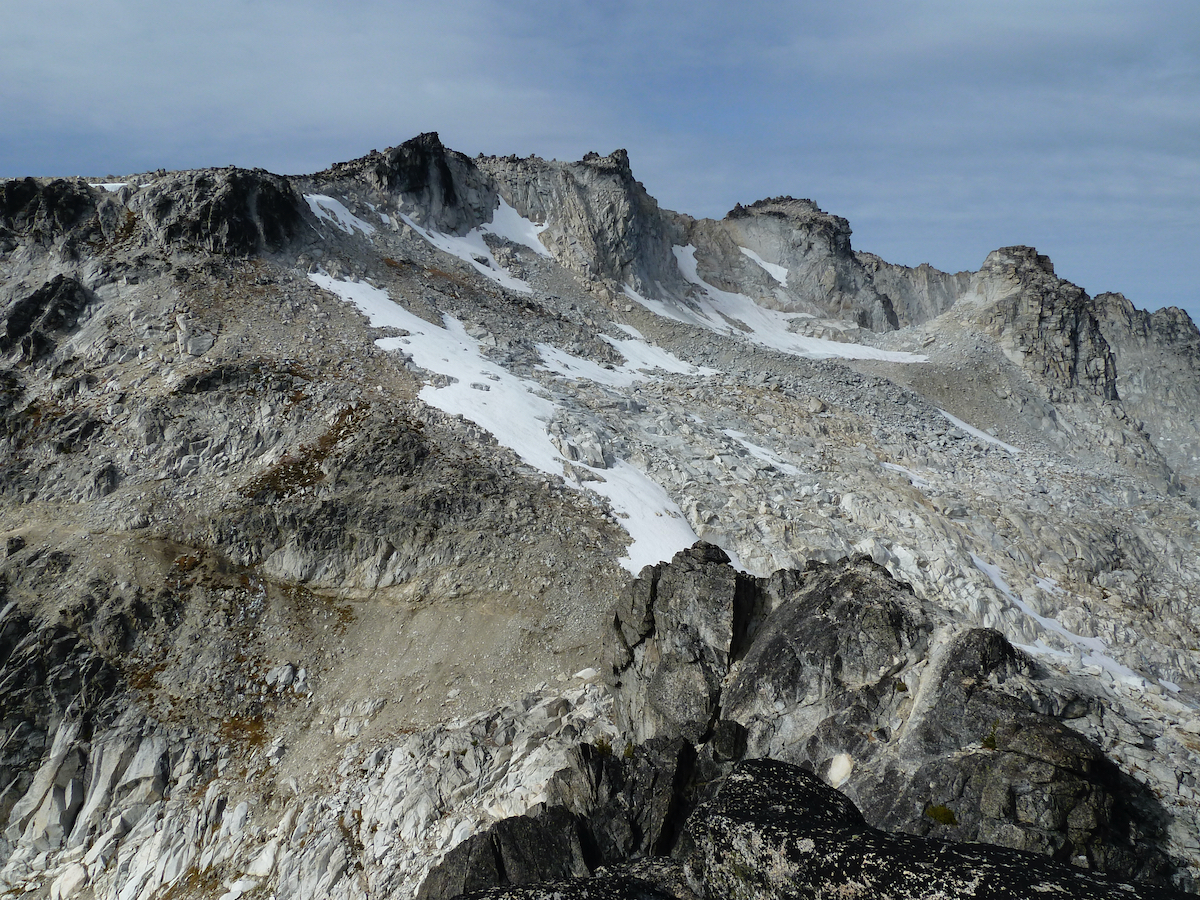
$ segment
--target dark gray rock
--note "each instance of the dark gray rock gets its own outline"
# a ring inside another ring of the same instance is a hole
[[[670,900],[678,895],[669,893],[642,879],[621,875],[612,875],[518,887],[506,887],[465,893],[460,896],[465,900]]]
[[[609,639],[609,662],[617,719],[634,745],[651,733],[702,743],[674,802],[683,810],[706,798],[738,758],[765,757],[797,764],[840,787],[859,805],[871,826],[893,831],[1002,845],[1141,880],[1168,880],[1174,867],[1161,849],[1166,834],[1164,811],[1150,792],[1119,771],[1092,742],[1044,711],[1052,707],[1077,715],[1088,700],[1059,698],[1032,661],[994,630],[957,627],[866,556],[756,579],[736,574],[717,549],[699,545],[665,564],[644,570],[618,602]]]
[[[73,328],[92,298],[90,292],[74,278],[59,274],[30,295],[14,303],[7,312],[3,331],[0,335],[0,352],[6,352],[20,345],[22,362],[35,362],[54,351],[57,339]]]
[[[1003,900],[1047,895],[1094,900],[1148,898],[1180,898],[1188,896],[1173,889],[1130,884],[1022,852],[975,844],[952,843],[887,834],[869,826],[851,801],[806,771],[776,761],[754,760],[741,763],[726,781],[717,799],[698,808],[688,822],[689,847],[686,862],[690,881],[707,896],[748,900],[803,897],[885,898],[900,900],[923,898],[988,898]]]
[[[44,180],[25,178],[0,182],[0,235],[7,233],[26,236],[43,243],[62,235],[89,217],[96,207],[96,192],[81,181],[62,179]]]
[[[406,213],[411,214],[418,223],[439,231],[460,234],[490,220],[498,202],[495,187],[468,156],[445,147],[436,132],[427,132],[382,152],[375,151],[360,159],[338,164],[314,177],[318,183],[331,182],[335,184],[352,179],[366,183],[382,194],[399,197]]]
[[[747,618],[742,609],[751,605],[753,580],[734,571],[725,552],[716,546],[700,542],[694,548],[676,554],[672,563],[646,567],[618,602],[607,651],[608,682],[614,694],[617,722],[635,744],[659,735],[684,738],[695,743],[705,739],[715,722],[722,681],[729,670],[730,658],[738,631],[734,621]]]
[[[154,241],[164,247],[200,249],[228,256],[248,256],[259,252],[281,250],[298,235],[303,224],[302,201],[287,179],[259,169],[251,170],[230,168],[175,173],[152,183],[131,198],[129,208],[139,215]]]
[[[447,900],[458,895],[494,887],[504,887],[588,876],[591,871],[584,858],[579,822],[573,814],[560,807],[552,807],[535,816],[520,816],[501,820],[486,830],[470,837],[455,847],[430,871],[417,893],[417,900]]]

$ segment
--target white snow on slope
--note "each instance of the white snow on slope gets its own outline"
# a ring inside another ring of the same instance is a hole
[[[1109,672],[1117,680],[1137,688],[1145,688],[1145,679],[1107,654],[1107,646],[1101,639],[1085,637],[1070,631],[1055,619],[1039,615],[1011,589],[1005,580],[999,567],[988,563],[972,552],[971,559],[975,566],[989,577],[995,587],[1024,614],[1034,620],[1043,630],[1062,636],[1081,651],[1083,663]],[[1048,655],[1063,655],[1047,646],[1040,638],[1034,645],[1015,645],[1026,651]]]
[[[100,188],[108,192],[116,192],[130,183],[125,181],[121,182],[89,183],[89,186]]]
[[[363,282],[345,282],[321,273],[308,275],[313,282],[359,308],[376,327],[392,327],[410,332],[407,336],[381,339],[375,343],[383,349],[403,351],[418,367],[456,380],[445,387],[426,385],[419,394],[422,401],[449,414],[459,414],[488,430],[500,443],[516,452],[524,462],[548,474],[564,476],[563,459],[549,439],[547,427],[557,408],[535,382],[519,378],[481,355],[478,343],[466,333],[461,322],[445,314],[442,328],[425,321],[391,300],[387,292]],[[620,461],[611,469],[596,469],[575,463],[576,468],[587,469],[601,481],[586,481],[582,485],[569,478],[563,478],[570,487],[589,490],[608,499],[620,523],[633,540],[620,564],[635,575],[643,566],[670,559],[677,551],[691,546],[698,538],[664,489],[626,461]]]
[[[610,344],[625,357],[626,363],[620,367],[607,367],[590,360],[578,357],[547,344],[539,344],[538,348],[545,363],[544,369],[565,377],[575,379],[585,378],[598,383],[618,387],[625,387],[652,377],[651,372],[655,370],[671,373],[705,376],[717,374],[717,370],[687,363],[665,350],[637,338],[619,339],[600,334],[600,339]]]
[[[401,213],[401,219],[411,228],[427,241],[438,249],[451,254],[468,263],[481,274],[505,288],[524,293],[532,293],[532,288],[528,283],[512,275],[497,262],[483,238],[485,232],[482,227],[473,229],[465,235],[459,236],[428,230],[419,225],[407,215]]]
[[[690,245],[673,247],[681,274],[690,283],[702,289],[697,309],[683,305],[644,298],[626,284],[624,294],[659,315],[731,336],[738,336],[762,346],[799,356],[817,359],[831,358],[870,359],[909,363],[926,362],[927,356],[901,351],[889,351],[867,346],[804,336],[788,331],[788,323],[794,319],[811,317],[801,314],[783,312],[762,307],[745,295],[724,291],[703,281],[697,274],[696,247]]]
[[[1014,454],[1019,454],[1023,451],[1018,448],[999,439],[980,429],[974,427],[939,408],[938,412],[954,425],[966,433],[986,442],[1001,447]]]
[[[787,285],[788,269],[786,267],[767,262],[757,253],[745,247],[739,247],[739,250],[746,256],[762,268],[776,281],[785,288]]]
[[[798,476],[802,474],[801,470],[785,461],[777,454],[767,449],[747,441],[743,433],[731,429],[727,429],[722,432],[740,444],[755,458],[768,463],[787,475]]]
[[[494,212],[492,222],[481,226],[479,230],[490,233],[528,247],[541,256],[550,258],[551,254],[541,242],[538,236],[548,228],[548,224],[538,225],[523,217],[501,197],[498,209]]]
[[[318,219],[327,221],[344,232],[352,235],[355,229],[361,230],[366,237],[372,234],[377,230],[374,226],[357,217],[346,208],[344,204],[334,198],[324,195],[307,193],[304,197],[313,213]]]

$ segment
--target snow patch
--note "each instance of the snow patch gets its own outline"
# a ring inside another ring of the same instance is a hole
[[[746,256],[762,268],[776,281],[781,285],[787,287],[788,268],[779,265],[767,262],[759,255],[756,252],[744,247],[737,248]]]
[[[697,274],[696,247],[690,245],[673,247],[680,272],[686,281],[701,289],[695,307],[644,298],[627,285],[623,288],[626,296],[661,316],[731,336],[743,338],[759,345],[794,355],[815,359],[836,358],[881,360],[910,363],[927,361],[927,356],[900,351],[891,351],[860,345],[804,336],[787,331],[789,322],[795,319],[809,317],[796,313],[787,313],[762,307],[745,295],[724,291],[703,281]]]
[[[717,370],[687,363],[665,350],[637,338],[619,339],[599,334],[600,339],[608,343],[625,357],[626,363],[619,368],[607,366],[571,354],[547,344],[539,344],[538,348],[545,364],[543,368],[561,376],[574,379],[585,378],[597,383],[617,387],[624,387],[652,378],[655,371],[705,377],[718,374]]]
[[[122,181],[120,182],[111,182],[89,183],[89,186],[103,189],[108,192],[116,192],[131,183],[127,181]]]
[[[491,223],[480,226],[479,230],[496,235],[529,248],[542,257],[550,258],[551,254],[541,242],[538,236],[549,227],[548,223],[539,225],[523,217],[501,197],[498,208],[494,213]]]
[[[1084,664],[1098,667],[1112,674],[1114,679],[1140,689],[1145,689],[1145,679],[1107,654],[1107,645],[1099,639],[1081,636],[1067,629],[1055,619],[1039,615],[1012,590],[1003,577],[999,567],[988,563],[972,552],[971,559],[975,566],[989,577],[995,587],[1024,614],[1036,621],[1043,630],[1059,635],[1082,651],[1082,660]],[[1060,655],[1039,639],[1034,645],[1016,645],[1025,650],[1051,655]]]
[[[325,195],[315,194],[305,194],[304,197],[313,213],[318,219],[329,222],[344,232],[352,235],[356,229],[360,230],[364,235],[369,236],[376,231],[375,227],[351,213],[343,203],[336,199]]]
[[[472,266],[476,271],[503,287],[522,293],[532,293],[532,287],[524,281],[512,275],[497,262],[483,238],[487,226],[477,227],[461,237],[425,229],[417,224],[411,217],[401,213],[401,219],[411,228],[423,238],[438,249],[455,256]]]
[[[803,474],[800,469],[786,462],[777,454],[767,449],[747,441],[743,433],[731,429],[727,429],[722,432],[740,444],[755,458],[768,463],[788,475],[799,476]]]
[[[524,462],[543,472],[562,477],[572,489],[586,489],[608,499],[619,522],[633,540],[620,565],[635,575],[644,567],[665,560],[699,540],[682,513],[661,486],[623,459],[607,470],[574,463],[575,468],[588,470],[598,480],[580,483],[565,475],[564,460],[550,440],[547,426],[557,408],[536,382],[517,377],[482,356],[478,345],[456,318],[444,314],[442,326],[429,323],[394,302],[385,291],[364,282],[341,281],[325,274],[309,274],[311,281],[357,307],[377,327],[390,327],[409,332],[404,336],[379,339],[376,343],[383,350],[400,350],[421,368],[454,380],[446,386],[426,385],[418,395],[422,401],[449,414],[459,414],[490,432],[498,442],[513,450]]]
[[[938,412],[955,426],[966,433],[986,442],[1001,447],[1011,453],[1019,455],[1022,451],[1018,448],[1005,442],[980,429],[976,428],[952,415],[939,407]]]

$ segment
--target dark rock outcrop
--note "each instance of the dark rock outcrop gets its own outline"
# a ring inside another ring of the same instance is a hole
[[[7,352],[19,345],[21,349],[20,356],[22,362],[34,362],[52,353],[56,345],[56,339],[74,327],[91,299],[90,293],[74,278],[60,274],[27,297],[16,302],[9,308],[0,338],[0,352]]]
[[[30,237],[39,242],[44,242],[64,234],[94,213],[96,193],[80,180],[56,179],[45,181],[29,178],[0,182],[0,238],[6,233]]]
[[[618,722],[637,744],[657,735],[683,737],[694,743],[703,740],[715,722],[721,683],[728,672],[736,635],[735,618],[752,599],[745,591],[752,582],[729,566],[729,558],[720,548],[703,542],[676,555],[672,563],[646,567],[618,602],[608,648],[609,683],[615,697]]]
[[[691,882],[702,885],[706,896],[758,900],[801,897],[890,898],[897,900],[924,898],[992,898],[1002,900],[1048,895],[1094,900],[1146,898],[1181,898],[1187,895],[1171,889],[1134,885],[1021,852],[975,844],[958,844],[884,833],[869,826],[852,802],[814,776],[795,767],[768,759],[743,762],[727,779],[717,799],[699,808],[687,823],[691,844],[686,862]]]
[[[162,246],[184,249],[192,248],[229,256],[249,256],[259,252],[280,250],[299,234],[304,221],[300,199],[288,179],[259,169],[249,170],[230,168],[175,173],[155,181],[133,196],[128,206],[139,215],[154,241]]]
[[[866,557],[755,579],[735,572],[718,549],[699,544],[668,564],[645,569],[618,603],[609,637],[609,660],[617,719],[634,743],[652,734],[704,741],[685,797],[703,800],[699,782],[719,783],[731,760],[743,756],[777,759],[801,766],[843,789],[859,805],[871,826],[920,835],[993,843],[1143,880],[1167,879],[1173,866],[1158,847],[1164,837],[1164,815],[1151,794],[1119,771],[1096,746],[1060,721],[1082,714],[1094,700],[1062,689],[1041,676],[1035,664],[995,630],[957,627]]]
[[[586,876],[591,872],[584,858],[579,822],[575,816],[560,807],[544,810],[540,816],[518,816],[503,820],[457,845],[428,875],[417,894],[417,900],[437,900],[494,887],[529,884]]]
[[[491,219],[497,204],[497,196],[494,186],[469,157],[445,147],[436,132],[427,132],[382,152],[375,151],[359,159],[336,165],[314,177],[318,183],[359,179],[384,195],[391,195],[399,200],[402,211],[411,215],[416,222],[442,232],[461,234]]]

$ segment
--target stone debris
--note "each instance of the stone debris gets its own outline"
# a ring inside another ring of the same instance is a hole
[[[844,792],[874,829],[1008,846],[1154,883],[1194,889],[1200,876],[1200,643],[1197,478],[1200,331],[1177,309],[1144,314],[1117,293],[1089,297],[1028,246],[997,249],[974,274],[899,267],[851,248],[849,223],[803,199],[772,197],[705,221],[662,209],[634,177],[624,150],[572,162],[462,155],[428,135],[306,177],[233,169],[141,173],[111,192],[74,178],[0,180],[0,790],[0,893],[64,898],[414,896],[430,871],[429,899],[472,886],[517,890],[483,874],[509,861],[576,891],[685,898],[691,890],[678,860],[685,820],[747,755],[799,764]],[[316,285],[367,284],[411,316],[450,330],[489,370],[418,367],[414,329],[376,328],[368,311]],[[485,425],[512,377],[545,417],[500,409],[541,452],[539,468]],[[665,515],[679,536],[632,585],[622,563],[637,525],[650,535]],[[548,833],[579,838],[544,866],[518,847]]]

